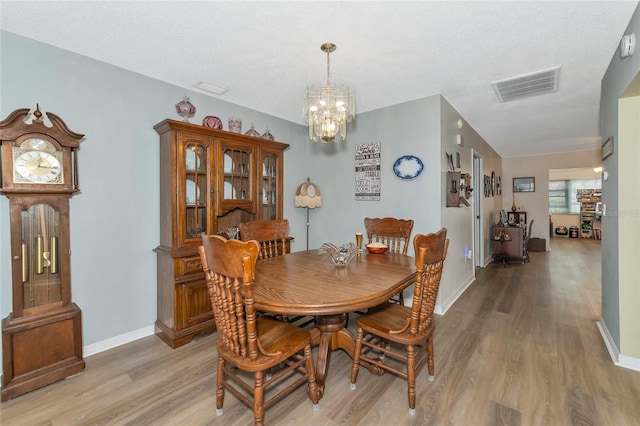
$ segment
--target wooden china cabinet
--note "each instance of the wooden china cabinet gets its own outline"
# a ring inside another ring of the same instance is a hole
[[[157,309],[156,334],[172,348],[189,343],[195,334],[211,332],[216,328],[197,248],[201,243],[201,233],[226,235],[227,230],[241,223],[261,219],[283,219],[283,152],[289,145],[282,143],[206,127],[186,122],[167,119],[153,127],[160,136],[160,245],[154,250],[157,254]]]

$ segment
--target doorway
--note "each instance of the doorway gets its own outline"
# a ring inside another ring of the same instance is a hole
[[[601,200],[602,194],[602,167],[581,168],[549,169],[549,249],[553,250],[553,240],[565,238],[588,239],[601,240],[602,206]]]

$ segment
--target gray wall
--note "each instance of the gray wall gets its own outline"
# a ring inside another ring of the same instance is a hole
[[[312,144],[307,161],[313,181],[319,185],[323,195],[323,207],[311,211],[310,248],[317,248],[324,242],[342,243],[353,241],[355,232],[363,230],[363,217],[390,217],[410,218],[414,220],[413,234],[435,232],[442,227],[447,227],[450,244],[436,307],[438,313],[445,311],[474,279],[473,262],[464,258],[464,252],[473,247],[472,212],[470,207],[446,208],[443,192],[446,178],[447,165],[445,150],[450,153],[461,152],[461,169],[471,173],[471,149],[483,154],[487,170],[500,170],[500,157],[469,125],[464,129],[466,141],[463,147],[455,145],[456,123],[460,116],[443,97],[435,95],[430,97],[360,114],[349,128],[346,143],[326,145],[320,143]],[[355,201],[354,144],[369,143],[381,141],[381,201]],[[413,180],[402,180],[393,173],[392,167],[397,158],[404,155],[415,155],[424,163],[424,171]],[[499,202],[497,197],[485,200],[484,207],[487,211],[485,227],[489,227],[489,211],[495,209]],[[412,288],[405,290],[406,301],[411,299]]]
[[[355,232],[364,232],[363,218],[368,217],[390,217],[409,218],[415,220],[413,234],[435,232],[441,227],[439,209],[441,169],[440,158],[440,132],[439,121],[440,95],[360,114],[348,129],[347,141],[336,144],[311,144],[308,162],[312,179],[321,188],[324,206],[311,212],[310,248],[316,248],[325,242],[343,243],[353,241]],[[381,142],[381,199],[377,201],[355,201],[355,144]],[[398,157],[411,154],[420,158],[424,164],[424,171],[413,180],[403,180],[395,176],[392,169],[393,164]],[[407,300],[411,300],[411,289],[406,289]]]
[[[613,155],[603,161],[603,167],[609,174],[609,179],[603,183],[603,203],[607,205],[608,214],[602,218],[603,239],[602,245],[602,319],[618,349],[621,347],[620,332],[621,327],[618,237],[620,232],[617,212],[619,211],[619,198],[618,185],[622,174],[633,172],[637,177],[637,171],[623,170],[618,169],[618,161],[619,149],[614,149]],[[622,59],[618,51],[614,52],[613,57],[602,81],[601,106],[601,133],[603,141],[610,136],[614,136],[614,144],[619,143],[618,132],[618,99],[627,87],[640,71],[640,49],[638,45],[640,38],[640,6],[634,13],[626,30],[620,37],[625,34],[636,33],[636,50],[633,56]],[[635,285],[639,285],[636,279]]]
[[[79,152],[79,181],[82,192],[71,199],[72,294],[74,300],[82,310],[84,345],[90,345],[122,334],[152,327],[156,318],[156,255],[152,250],[159,244],[159,169],[158,136],[152,126],[166,118],[179,119],[173,106],[184,97],[186,90],[82,56],[2,31],[0,45],[2,54],[0,82],[1,94],[0,116],[4,118],[17,108],[34,108],[37,102],[43,112],[50,111],[60,116],[73,131],[87,135]],[[229,116],[243,117],[245,130],[253,120],[261,133],[268,126],[277,139],[292,144],[285,154],[285,192],[291,194],[305,167],[307,132],[302,126],[193,92],[188,92],[197,112],[190,122],[201,123],[205,115],[218,115],[225,123]],[[4,317],[11,312],[8,199],[0,196],[0,316]],[[292,222],[292,234],[301,236],[305,225],[298,220]],[[289,203],[285,203],[285,215],[299,214]]]
[[[481,264],[489,263],[491,257],[490,230],[502,199],[499,194],[485,198],[482,190],[474,190],[469,201],[470,206],[454,207],[446,207],[446,194],[444,190],[444,182],[448,168],[446,153],[454,155],[454,166],[456,166],[456,154],[460,154],[460,168],[456,167],[456,171],[473,174],[473,152],[481,156],[483,169],[478,176],[472,176],[472,186],[478,184],[482,187],[484,175],[491,176],[492,170],[497,177],[502,175],[501,159],[497,154],[463,118],[463,129],[458,129],[457,122],[461,117],[446,99],[441,98],[441,161],[442,179],[441,208],[442,226],[447,227],[450,243],[439,293],[438,311],[445,312],[475,278],[474,261],[466,258],[465,254],[474,249],[474,239],[473,206],[475,198],[479,197],[480,205],[481,228],[484,235]],[[463,135],[463,145],[457,145],[457,134]]]
[[[335,144],[310,143],[311,147],[308,162],[312,180],[321,188],[324,206],[311,212],[310,248],[316,248],[325,242],[341,243],[353,241],[355,231],[364,231],[363,217],[384,217],[389,216],[415,219],[414,232],[423,233],[437,231],[441,225],[439,211],[440,156],[439,95],[361,114],[357,118],[348,129],[347,141]],[[355,145],[381,141],[381,201],[355,201]],[[392,165],[398,157],[409,154],[419,157],[424,162],[424,171],[414,180],[402,180],[394,175]]]
[[[291,144],[285,155],[285,187],[284,216],[290,220],[290,234],[295,237],[292,251],[305,250],[306,211],[293,204],[296,187],[308,176],[320,186],[324,206],[311,211],[310,247],[315,248],[328,241],[339,243],[353,241],[355,232],[363,230],[363,218],[393,216],[415,219],[414,233],[435,232],[445,223],[456,240],[455,262],[463,262],[459,248],[472,245],[469,210],[459,209],[450,217],[442,207],[443,180],[446,164],[442,146],[456,131],[452,126],[460,115],[438,95],[362,114],[348,127],[347,143],[327,144],[309,142],[307,127],[165,83],[0,30],[1,62],[0,67],[0,118],[19,108],[34,108],[37,102],[43,112],[50,111],[60,116],[72,130],[87,135],[78,155],[81,192],[71,199],[72,292],[74,300],[82,310],[85,356],[151,333],[156,317],[156,258],[153,250],[159,243],[158,137],[152,126],[166,118],[179,119],[173,106],[187,93],[198,111],[192,123],[200,123],[205,115],[217,115],[225,122],[229,116],[242,117],[245,130],[253,120],[259,132],[269,126],[276,139]],[[380,201],[355,201],[354,144],[382,142],[382,196]],[[4,319],[11,311],[8,200],[0,196],[0,317]],[[412,180],[401,180],[392,173],[392,165],[397,158],[409,154],[417,156],[424,162],[424,173]],[[441,288],[450,305],[470,281],[470,268],[467,264],[461,277],[445,270]],[[488,166],[498,170],[500,157],[471,129],[467,127],[469,138],[488,160]],[[495,209],[496,199],[486,209]]]

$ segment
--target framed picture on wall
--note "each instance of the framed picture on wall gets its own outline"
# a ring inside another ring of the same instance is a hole
[[[613,137],[610,137],[606,139],[606,140],[602,145],[602,160],[604,160],[608,157],[613,154]]]
[[[535,177],[519,177],[517,178],[513,178],[513,192],[535,192]]]
[[[485,197],[489,197],[490,193],[490,178],[488,175],[484,175],[483,178],[484,187],[483,192]]]

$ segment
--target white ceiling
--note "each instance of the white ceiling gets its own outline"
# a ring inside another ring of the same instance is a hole
[[[228,93],[212,96],[298,123],[303,123],[301,104],[305,85],[322,82],[326,77],[326,57],[319,45],[330,40],[338,47],[331,55],[331,77],[334,82],[344,82],[355,90],[357,114],[364,112],[441,93],[477,132],[503,157],[594,149],[600,147],[599,114],[600,82],[639,1],[417,1],[335,2],[303,1],[49,1],[0,1],[0,28],[189,89],[200,80],[228,89]],[[499,103],[489,83],[561,65],[559,92],[518,101]]]

